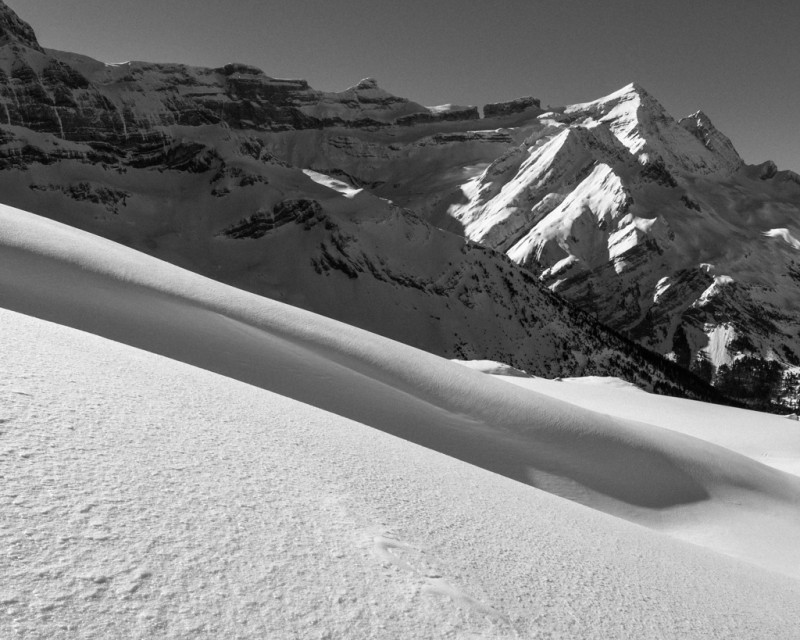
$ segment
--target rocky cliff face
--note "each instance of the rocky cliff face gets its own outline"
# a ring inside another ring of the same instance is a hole
[[[11,26],[3,31],[0,65],[2,88],[0,95],[6,124],[28,127],[74,141],[102,142],[113,145],[115,151],[123,151],[132,144],[160,136],[159,127],[221,125],[253,131],[277,131],[311,129],[341,125],[358,128],[379,128],[394,124],[432,123],[473,119],[479,117],[476,108],[446,109],[428,108],[381,90],[373,79],[366,79],[340,93],[327,93],[314,90],[303,80],[284,80],[268,77],[260,70],[243,64],[231,64],[215,69],[199,68],[176,64],[157,64],[138,62],[108,65],[75,54],[41,49],[29,27],[6,9],[4,21]]]
[[[551,291],[573,300],[618,331],[712,380],[744,358],[776,361],[781,369],[800,364],[800,338],[792,316],[799,301],[800,267],[795,264],[800,179],[773,166],[745,167],[730,143],[701,112],[677,123],[640,86],[632,85],[599,101],[544,111],[535,97],[476,107],[426,107],[384,91],[370,78],[341,93],[318,92],[301,80],[274,80],[256,68],[235,64],[216,69],[134,62],[110,66],[79,55],[42,49],[31,29],[0,2],[0,185],[3,201],[99,234],[226,282],[320,312],[444,355],[496,359],[540,375],[605,374],[675,393],[710,393],[696,379],[597,324],[591,316],[565,306]]]

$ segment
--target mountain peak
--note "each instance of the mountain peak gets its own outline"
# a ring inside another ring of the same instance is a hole
[[[617,92],[618,94],[629,93],[634,93],[641,96],[647,95],[648,96],[650,95],[648,91],[640,84],[637,82],[632,82],[625,86]]]
[[[376,79],[371,77],[367,77],[358,82],[358,84],[353,87],[357,90],[375,90],[379,89],[378,83]]]
[[[615,136],[644,164],[661,161],[670,168],[686,172],[707,174],[722,171],[728,173],[737,170],[744,164],[729,139],[717,130],[706,115],[699,111],[679,123],[669,115],[659,101],[639,84],[634,82],[613,93],[592,102],[567,106],[563,112],[574,122],[583,124],[602,123],[607,124]]]
[[[0,1],[0,46],[16,43],[41,51],[41,47],[39,44],[33,29],[29,24],[24,21],[10,8],[1,0]]]
[[[696,138],[717,157],[720,162],[729,170],[735,170],[741,167],[744,163],[730,140],[716,128],[708,116],[702,111],[698,111],[680,120],[679,124]]]
[[[566,107],[566,113],[578,113],[607,114],[613,112],[618,115],[620,110],[630,111],[632,116],[643,106],[648,111],[663,112],[663,108],[660,104],[646,89],[636,82],[632,82],[618,90],[605,96],[590,102],[575,104]]]
[[[647,100],[655,101],[652,95],[640,84],[636,82],[631,82],[620,89],[606,96],[595,101],[596,103],[621,102],[632,99]]]
[[[691,119],[704,126],[713,126],[709,117],[701,110],[699,110],[692,114],[691,114],[682,120],[687,120]]]

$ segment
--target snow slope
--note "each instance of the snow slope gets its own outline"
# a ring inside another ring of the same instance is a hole
[[[0,440],[2,521],[0,567],[0,637],[33,639],[166,638],[557,638],[792,639],[800,622],[800,585],[796,580],[654,533],[318,409],[224,377],[81,332],[0,309],[0,350],[5,354],[0,379]]]
[[[613,378],[589,377],[552,380],[524,375],[504,365],[487,361],[468,361],[461,364],[524,388],[595,411],[626,419],[635,420],[687,434],[722,446],[772,467],[800,476],[800,424],[783,416],[646,393],[628,382]]]
[[[800,552],[794,542],[800,529],[800,479],[768,467],[729,449],[671,430],[610,417],[491,379],[480,373],[355,328],[222,285],[102,239],[22,211],[1,208],[0,299],[6,308],[78,328],[216,372],[324,409],[546,491],[790,575],[800,575]]]

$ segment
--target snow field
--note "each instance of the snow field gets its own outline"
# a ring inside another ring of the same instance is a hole
[[[1,529],[0,638],[532,638],[793,638],[800,615],[798,581],[680,542],[310,406],[237,381],[85,333],[2,310],[0,347],[6,355],[0,383],[3,524]]]

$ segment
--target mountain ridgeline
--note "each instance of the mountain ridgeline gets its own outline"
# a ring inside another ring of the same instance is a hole
[[[800,253],[800,177],[772,165],[746,166],[726,137],[700,112],[677,122],[642,88],[634,84],[598,101],[546,110],[535,97],[488,105],[427,107],[388,93],[369,78],[338,94],[316,91],[304,81],[275,79],[252,67],[234,63],[217,69],[139,62],[105,64],[80,55],[41,48],[32,29],[0,1],[0,191],[4,203],[67,223],[248,291],[291,303],[447,357],[498,360],[540,376],[614,375],[659,392],[715,400],[726,396],[754,403],[795,403],[800,365]]]

